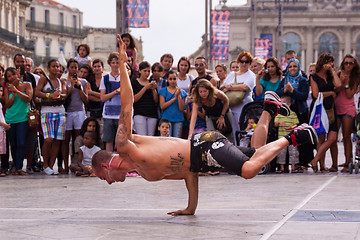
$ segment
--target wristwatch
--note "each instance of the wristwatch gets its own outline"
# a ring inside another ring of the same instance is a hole
[[[349,85],[345,85],[345,89],[349,89],[350,88]]]

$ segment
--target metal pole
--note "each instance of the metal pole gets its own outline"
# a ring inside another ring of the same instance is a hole
[[[116,0],[116,33],[119,34],[125,33],[128,30],[125,24],[126,8],[126,0]]]
[[[276,2],[277,7],[279,12],[278,13],[278,24],[277,31],[278,35],[277,48],[277,58],[281,63],[281,59],[283,52],[283,43],[282,39],[283,25],[283,20],[282,22],[283,14],[283,5],[282,5],[280,0],[275,0]]]
[[[250,48],[250,52],[254,57],[255,53],[255,48],[254,43],[255,45],[256,29],[256,0],[251,0],[251,21],[250,38],[251,36],[250,44],[251,44]]]
[[[204,56],[208,61],[208,0],[205,0],[205,43],[204,47],[205,53],[204,52],[205,56]]]
[[[209,38],[209,51],[208,49],[209,53],[208,53],[209,55],[209,66],[212,70],[212,67],[213,69],[212,64],[211,52],[212,46],[212,33],[211,18],[212,2],[212,0],[209,0],[209,17],[210,15],[209,28],[210,29],[209,32],[210,32],[209,36],[208,40]]]

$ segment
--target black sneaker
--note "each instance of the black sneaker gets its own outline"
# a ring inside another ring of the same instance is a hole
[[[290,114],[290,110],[289,106],[285,103],[282,102],[280,98],[275,92],[271,91],[267,91],[264,95],[264,102],[265,108],[267,104],[269,104],[276,105],[277,111],[275,114],[270,113],[273,117],[277,115],[278,113],[284,116],[289,116]]]
[[[318,137],[314,128],[311,126],[305,123],[298,126],[291,131],[290,134],[286,135],[285,138],[294,146],[300,145],[302,144],[309,143],[315,145],[318,143]]]

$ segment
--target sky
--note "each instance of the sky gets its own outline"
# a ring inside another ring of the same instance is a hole
[[[150,8],[149,12],[150,24],[150,28],[146,29],[142,28],[131,28],[129,32],[137,38],[141,37],[143,41],[143,50],[144,60],[148,61],[152,63],[159,61],[162,54],[167,53],[173,53],[175,64],[181,56],[188,56],[194,52],[200,47],[202,38],[201,37],[205,32],[205,0],[150,0]],[[83,12],[83,26],[102,27],[116,28],[116,0],[59,0],[55,0],[58,2],[73,8],[77,8]],[[226,5],[231,6],[237,6],[245,4],[247,0],[228,0]],[[219,0],[213,0],[213,7],[219,4]]]

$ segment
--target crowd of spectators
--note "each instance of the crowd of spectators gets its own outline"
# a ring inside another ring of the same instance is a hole
[[[317,61],[309,66],[309,78],[300,64],[294,51],[288,51],[285,56],[287,65],[284,71],[276,57],[269,58],[265,61],[259,58],[253,58],[249,52],[242,52],[228,67],[223,64],[216,65],[213,76],[209,74],[207,60],[203,57],[196,58],[194,64],[197,76],[190,75],[191,64],[189,58],[181,57],[173,69],[174,59],[170,53],[162,55],[159,62],[151,64],[146,61],[138,63],[136,46],[133,37],[126,33],[121,36],[127,47],[128,60],[127,67],[134,94],[133,128],[136,134],[152,136],[188,138],[194,133],[206,131],[219,131],[235,144],[239,144],[238,137],[249,134],[255,129],[258,116],[250,116],[246,120],[246,129],[241,129],[240,118],[246,105],[254,101],[262,102],[265,91],[274,91],[291,107],[291,114],[287,117],[276,117],[272,122],[275,135],[270,141],[286,134],[299,124],[309,123],[310,113],[319,93],[323,93],[325,109],[334,113],[329,116],[330,127],[328,133],[320,136],[318,146],[304,146],[285,149],[277,158],[278,168],[277,173],[284,173],[290,163],[292,173],[298,173],[311,166],[316,173],[337,172],[340,165],[343,172],[348,172],[348,166],[352,159],[352,141],[351,134],[355,132],[355,121],[357,110],[354,99],[359,87],[360,68],[357,59],[351,55],[346,55],[337,69],[335,65],[335,58],[329,54],[321,54]],[[12,175],[26,175],[42,171],[47,175],[68,174],[72,172],[77,176],[93,176],[91,168],[91,156],[101,149],[116,151],[114,144],[121,107],[119,64],[117,52],[109,54],[107,62],[111,70],[108,74],[104,74],[104,62],[99,59],[91,59],[89,45],[82,44],[77,47],[78,56],[68,60],[64,67],[55,59],[49,61],[45,69],[34,66],[32,59],[20,54],[14,56],[14,66],[6,69],[0,62],[0,96],[2,111],[0,115],[0,149],[1,163],[0,176]],[[346,161],[338,166],[338,154],[337,143],[340,126],[342,130]],[[37,127],[29,127],[28,122],[28,112],[32,109],[39,109],[41,121]],[[232,92],[244,94],[243,102],[232,106],[227,95]],[[332,165],[329,169],[325,165],[325,152],[331,149]],[[26,158],[26,167],[22,165]]]

